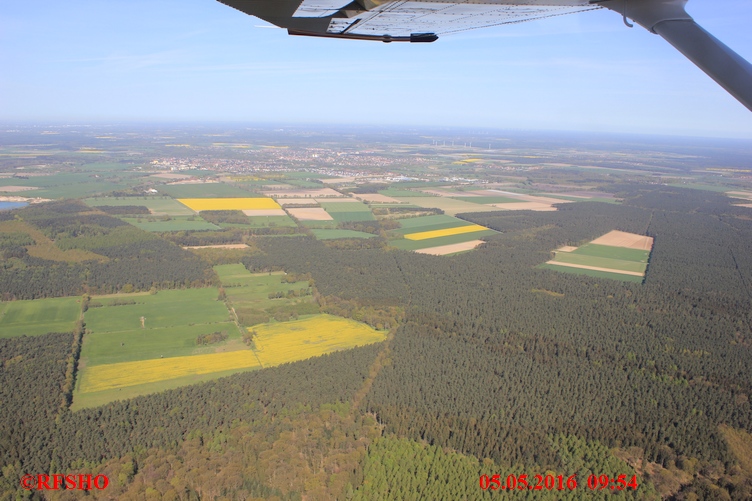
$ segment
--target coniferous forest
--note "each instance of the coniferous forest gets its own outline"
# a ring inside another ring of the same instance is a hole
[[[91,492],[93,498],[202,500],[207,499],[611,499],[612,495],[583,488],[587,472],[636,475],[642,488],[617,494],[622,499],[752,499],[752,473],[735,440],[752,433],[752,221],[718,193],[658,186],[623,184],[610,187],[624,201],[622,205],[592,202],[561,205],[557,212],[495,212],[464,214],[459,217],[500,232],[476,251],[449,257],[422,255],[390,248],[387,241],[359,249],[331,245],[308,236],[257,237],[242,263],[252,272],[278,270],[309,278],[321,310],[389,327],[387,341],[304,361],[73,412],[63,405],[72,333],[0,340],[0,461],[5,465],[0,482],[1,500],[29,494],[17,489],[17,476],[26,472],[80,472],[108,474],[112,485],[107,492]],[[60,264],[21,254],[0,276],[9,298],[35,298],[119,290],[200,286],[214,281],[209,263],[159,237],[142,233],[135,242],[116,218],[88,214],[65,201],[54,216],[28,209],[17,212],[49,238],[103,258]],[[614,229],[647,235],[655,239],[644,284],[560,273],[539,267],[561,245],[580,245]],[[479,475],[548,473],[581,476],[578,492],[487,492],[479,488]],[[48,499],[75,499],[74,493],[47,493]]]

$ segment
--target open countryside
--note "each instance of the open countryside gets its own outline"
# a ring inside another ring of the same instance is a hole
[[[590,474],[635,477],[638,487],[615,495],[629,501],[752,500],[752,406],[752,332],[749,327],[752,225],[748,206],[750,149],[748,142],[629,137],[618,140],[484,130],[464,146],[466,131],[395,131],[352,128],[271,130],[205,126],[181,129],[15,125],[0,132],[0,183],[28,205],[0,213],[0,410],[0,499],[27,499],[18,479],[27,471],[109,474],[108,499],[267,499],[292,500],[509,499],[520,496],[479,489],[478,474],[577,474],[578,491],[527,493],[532,501],[580,499]],[[233,209],[233,199],[270,199],[286,208]],[[213,199],[216,207],[195,211],[177,199]]]

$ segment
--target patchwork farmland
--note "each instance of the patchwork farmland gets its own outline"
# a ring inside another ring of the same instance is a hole
[[[559,271],[642,283],[644,279],[653,242],[652,237],[633,234],[615,230],[579,247],[565,246],[554,251],[554,258],[540,267]]]
[[[227,305],[217,299],[220,291],[215,288],[163,291],[156,294],[124,294],[92,297],[86,316],[87,329],[82,348],[79,377],[74,396],[74,408],[90,407],[118,399],[162,390],[247,370],[255,370],[385,340],[385,334],[357,321],[319,314],[318,304],[312,301],[308,281],[288,281],[284,272],[251,274],[242,264],[215,266],[226,293]],[[214,335],[217,342],[201,344],[196,341]]]
[[[401,228],[390,232],[393,239],[388,243],[392,246],[400,249],[417,251],[424,254],[445,255],[471,250],[484,243],[480,238],[495,235],[496,232],[485,227],[467,222],[448,215],[432,215],[399,220]]]

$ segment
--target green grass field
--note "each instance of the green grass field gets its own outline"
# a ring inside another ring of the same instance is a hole
[[[427,231],[439,230],[467,226],[472,223],[449,216],[443,215],[436,215],[434,216],[424,216],[415,218],[399,220],[402,226],[401,228],[389,232],[393,235],[402,235]]]
[[[102,206],[144,206],[151,210],[154,215],[185,216],[189,216],[195,214],[190,209],[173,199],[168,197],[150,197],[105,197],[84,199],[84,202],[88,205],[93,207]]]
[[[576,250],[571,252],[571,254],[592,256],[638,262],[647,262],[649,257],[650,251],[645,251],[637,249],[632,249],[601,245],[589,243],[581,246]]]
[[[301,225],[307,228],[330,229],[336,229],[338,224],[337,221],[331,220],[325,221],[300,221]]]
[[[283,283],[284,272],[279,272],[251,274],[242,264],[216,265],[214,269],[225,289],[226,294],[234,308],[250,308],[261,311],[293,303],[293,300],[282,298],[269,299],[269,294],[281,292],[285,293],[290,290],[308,289],[309,285],[307,281],[303,281],[291,283]],[[298,302],[312,302],[312,296],[307,296],[294,300]]]
[[[376,237],[376,235],[368,233],[351,230],[335,229],[312,229],[313,234],[320,240],[338,239],[355,238],[371,238]]]
[[[165,193],[175,198],[234,198],[232,197],[247,198],[262,196],[242,189],[234,185],[223,183],[203,183],[199,184],[186,184],[164,185],[156,187],[161,193]]]
[[[35,176],[28,179],[10,178],[0,179],[0,186],[31,186],[41,188],[37,190],[20,192],[20,196],[28,196],[57,199],[62,198],[79,198],[96,194],[102,194],[117,190],[123,190],[138,182],[135,178],[125,180],[121,177],[114,177],[102,176],[96,179],[91,173],[71,173],[69,174],[54,174],[46,176]]]
[[[624,271],[644,273],[647,265],[643,263],[624,260],[599,257],[562,252],[558,253],[554,261],[561,263],[567,263]]]
[[[85,315],[87,329],[93,333],[127,331],[141,329],[140,317],[145,317],[145,328],[149,329],[198,324],[211,324],[229,321],[229,314],[223,302],[217,300],[218,288],[200,288],[181,290],[163,290],[155,294],[125,294],[113,296],[94,296],[91,303],[97,302],[102,303],[103,307],[89,308]],[[133,301],[137,303],[118,306],[110,306],[115,302]]]
[[[168,221],[162,221],[158,219],[155,221],[149,221],[147,216],[140,218],[125,217],[120,219],[143,230],[150,232],[161,232],[182,231],[191,230],[195,231],[212,230],[220,230],[221,228],[194,215],[195,216],[179,216],[173,217]]]
[[[275,227],[297,227],[296,223],[288,216],[249,216],[248,218],[250,227],[254,228]]]
[[[460,220],[451,216],[438,214],[440,215],[434,215],[415,217],[398,220],[402,228],[409,229],[416,231],[421,231],[420,228],[437,225],[448,224],[452,224],[459,225],[458,221]],[[464,225],[469,223],[462,221]]]
[[[250,285],[254,283],[258,277],[277,277],[277,282],[279,282],[279,278],[284,273],[280,271],[269,273],[262,273],[252,274],[246,267],[241,264],[224,264],[213,267],[219,277],[219,281],[226,287],[230,287],[234,285]]]
[[[331,214],[335,222],[348,222],[371,221],[376,220],[372,213],[368,212],[357,211],[355,212],[335,212]]]
[[[366,221],[371,221],[375,219],[368,206],[360,202],[325,202],[323,201],[319,204],[331,215],[335,222]]]
[[[30,336],[42,335],[53,332],[72,332],[80,314],[80,297],[66,297],[64,298],[55,298],[5,302],[0,302],[0,338],[18,337],[23,335]]]
[[[82,353],[88,367],[99,365],[164,357],[173,357],[209,353],[214,353],[216,345],[197,346],[196,341],[198,336],[215,332],[222,332],[228,335],[228,341],[221,346],[227,348],[227,344],[238,345],[240,334],[235,322],[219,322],[146,329],[137,329],[113,332],[103,332],[87,334]],[[232,339],[236,339],[236,343],[231,343]],[[240,346],[229,346],[236,348]]]

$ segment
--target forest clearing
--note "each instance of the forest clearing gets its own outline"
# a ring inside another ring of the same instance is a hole
[[[604,274],[602,276],[630,281],[635,281],[634,277],[644,278],[654,238],[650,237],[614,230],[579,247],[569,246],[563,246],[554,251],[554,258],[546,262],[542,267],[570,273],[588,273],[583,270]]]

